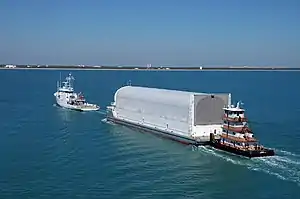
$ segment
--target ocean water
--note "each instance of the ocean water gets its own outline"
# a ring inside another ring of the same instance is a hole
[[[122,198],[203,198],[208,199],[243,198],[247,199],[256,198],[299,198],[300,182],[300,94],[299,90],[300,80],[300,72],[220,72],[206,71],[192,72],[156,71],[150,72],[142,71],[71,71],[76,78],[75,89],[84,93],[89,101],[94,102],[105,108],[113,99],[114,92],[129,80],[136,85],[205,92],[231,92],[233,101],[242,100],[254,132],[264,145],[275,149],[277,156],[250,160],[205,147],[194,148],[148,134],[105,122],[103,112],[84,113],[62,109],[56,106],[53,94],[56,89],[56,82],[59,78],[59,71],[51,70],[0,70],[0,99],[1,118],[0,129],[0,198],[59,198]],[[69,71],[62,71],[62,76],[67,75]]]

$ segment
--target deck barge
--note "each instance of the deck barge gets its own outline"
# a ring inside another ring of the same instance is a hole
[[[257,157],[274,155],[274,151],[265,148],[258,144],[247,124],[244,114],[244,109],[239,108],[240,103],[235,108],[231,103],[231,93],[201,93],[173,90],[132,86],[123,86],[115,92],[114,101],[107,108],[107,120],[119,124],[149,132],[188,145],[209,145],[215,148],[236,154],[248,157]]]

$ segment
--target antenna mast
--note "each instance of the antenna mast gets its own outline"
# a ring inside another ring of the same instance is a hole
[[[60,71],[60,76],[59,87],[61,87],[61,73]]]

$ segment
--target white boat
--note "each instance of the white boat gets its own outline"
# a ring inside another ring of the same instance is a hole
[[[76,93],[73,86],[73,82],[75,79],[71,74],[70,72],[69,74],[63,82],[61,80],[57,82],[57,90],[54,94],[56,101],[57,104],[61,107],[74,110],[81,111],[96,111],[100,109],[99,105],[88,103],[85,99],[85,98],[82,93]]]

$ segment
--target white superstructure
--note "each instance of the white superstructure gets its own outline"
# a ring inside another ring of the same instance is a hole
[[[230,106],[230,94],[216,94],[198,93],[182,91],[153,88],[130,86],[126,86],[117,90],[114,96],[114,102],[108,108],[109,113],[108,118],[116,122],[133,124],[141,127],[150,128],[162,132],[175,139],[179,136],[180,141],[191,142],[194,140],[203,141],[209,141],[210,137],[210,133],[220,134],[222,131],[222,124],[223,108],[229,104]]]
[[[56,101],[57,104],[62,107],[75,110],[82,111],[92,111],[99,110],[100,107],[98,105],[87,103],[83,95],[81,93],[77,93],[74,91],[73,84],[74,78],[70,73],[66,78],[66,80],[62,82],[60,81],[57,82],[57,90],[54,94]]]

